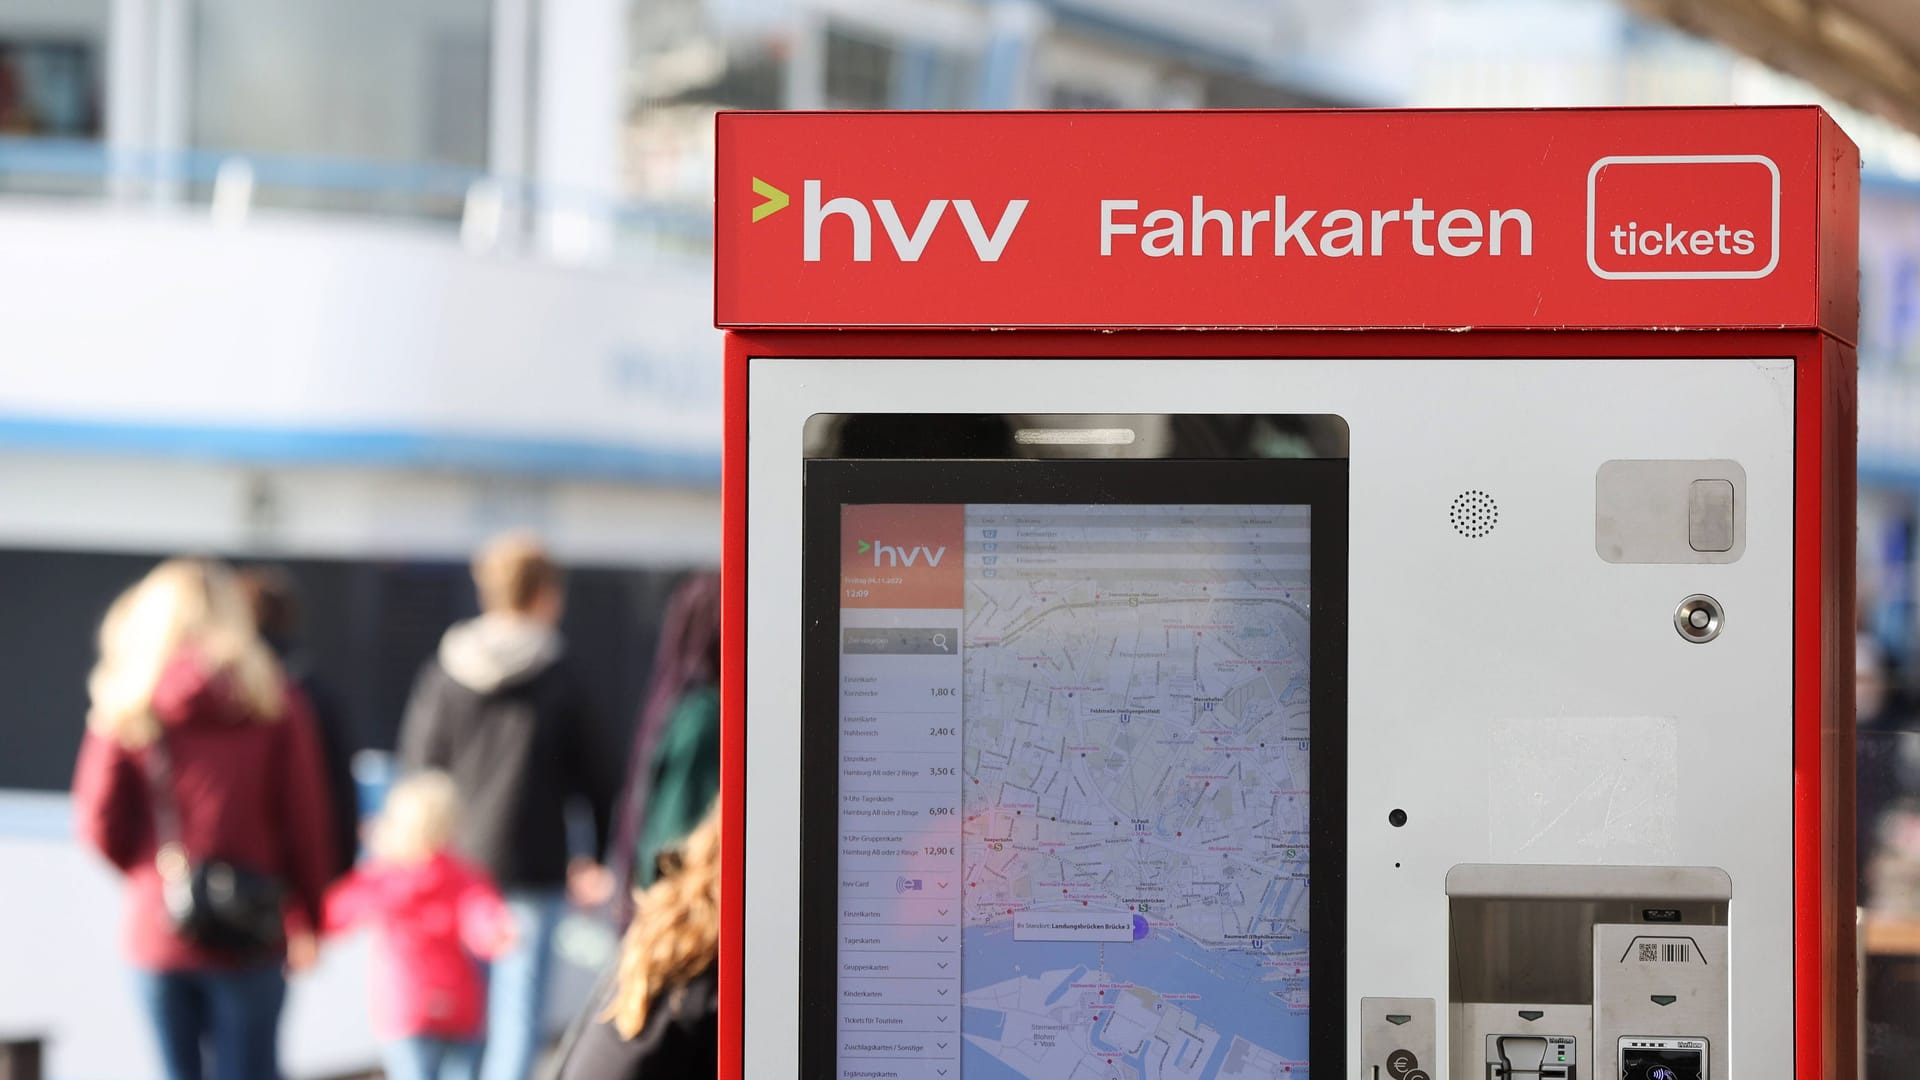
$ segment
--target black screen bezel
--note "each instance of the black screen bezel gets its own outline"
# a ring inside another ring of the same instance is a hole
[[[846,504],[915,503],[1013,503],[1107,505],[1309,505],[1312,513],[1309,576],[1313,608],[1310,624],[1310,924],[1309,1053],[1312,1063],[1333,1076],[1344,1070],[1346,1023],[1347,647],[1348,629],[1348,461],[1336,459],[1024,460],[815,459],[804,462],[802,541],[803,578],[800,944],[800,1057],[802,1077],[837,1075],[837,937],[839,817],[838,765],[841,507]]]

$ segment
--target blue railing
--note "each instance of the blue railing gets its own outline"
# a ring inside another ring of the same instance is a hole
[[[189,203],[211,198],[222,181],[244,171],[251,201],[260,205],[303,205],[312,208],[398,212],[429,219],[450,220],[464,216],[479,198],[526,217],[558,212],[604,220],[623,233],[640,233],[702,244],[711,243],[711,220],[706,207],[629,198],[603,192],[533,182],[470,168],[430,163],[197,149],[157,150],[114,147],[96,141],[0,136],[0,192],[81,195],[135,199],[150,197]]]

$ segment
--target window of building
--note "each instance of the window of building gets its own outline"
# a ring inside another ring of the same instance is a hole
[[[0,136],[36,136],[75,139],[97,139],[101,133],[100,92],[100,56],[97,44],[88,39],[9,37],[0,32]]]
[[[108,13],[107,0],[8,0],[0,5],[0,138],[99,139],[103,133],[104,88]]]
[[[0,715],[7,727],[7,753],[0,756],[0,790],[63,792],[70,784],[87,708],[86,676],[95,656],[92,645],[99,619],[116,593],[135,582],[162,556],[102,552],[0,549],[0,578],[9,582],[9,608],[18,617],[0,621],[0,678],[10,690]],[[338,695],[349,748],[391,749],[413,680],[450,622],[473,614],[473,587],[463,564],[431,561],[299,559],[280,563],[297,584],[302,607],[301,653]],[[664,568],[572,567],[565,629],[597,723],[595,738],[609,760],[620,761],[642,696],[664,604],[680,573]]]
[[[1056,84],[1050,89],[1047,107],[1054,109],[1111,109],[1121,107],[1123,103],[1118,96],[1103,89],[1067,84]]]
[[[190,33],[187,141],[195,151],[276,158],[258,181],[256,201],[279,205],[456,214],[465,188],[422,166],[480,171],[487,167],[492,6],[484,0],[335,0],[311,4],[262,4],[255,0],[194,0]]]
[[[930,42],[905,40],[885,43],[872,34],[833,25],[825,33],[825,100],[828,108],[967,108],[978,103],[979,59]]]
[[[888,45],[854,35],[836,26],[826,32],[825,64],[826,102],[829,108],[881,108],[890,105],[894,74],[895,50]]]

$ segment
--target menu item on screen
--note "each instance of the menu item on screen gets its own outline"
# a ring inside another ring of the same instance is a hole
[[[1310,507],[1303,505],[844,504],[841,514],[837,1069],[842,1078],[1303,1078],[1308,1076]]]

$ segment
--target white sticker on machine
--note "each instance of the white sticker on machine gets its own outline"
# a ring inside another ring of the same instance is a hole
[[[1673,853],[1678,797],[1677,726],[1670,717],[1577,717],[1541,719],[1504,719],[1491,723],[1487,760],[1491,855],[1494,860],[1577,862],[1615,863],[1665,859]]]

